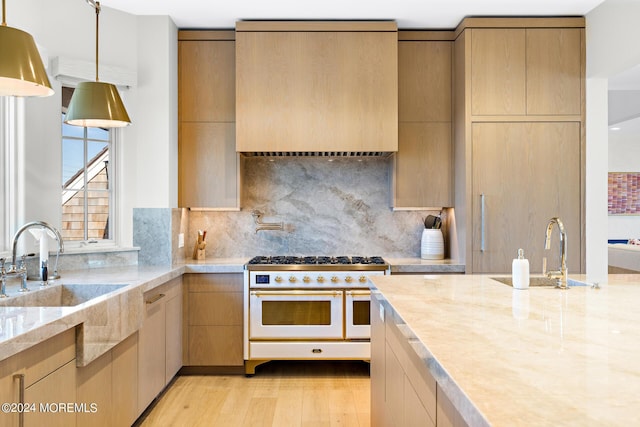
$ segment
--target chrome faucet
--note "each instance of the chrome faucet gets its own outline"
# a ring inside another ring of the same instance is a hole
[[[567,248],[567,236],[565,228],[560,218],[554,217],[549,222],[546,229],[545,244],[545,250],[550,250],[550,244],[551,236],[554,224],[557,224],[560,235],[560,270],[552,271],[547,271],[547,261],[546,257],[543,257],[543,274],[550,278],[555,278],[557,281],[556,287],[563,289],[567,289],[567,268],[566,264]]]
[[[45,222],[41,221],[34,221],[25,224],[17,230],[12,239],[12,264],[9,270],[3,272],[2,277],[14,277],[18,276],[22,277],[22,285],[20,291],[24,292],[28,290],[26,286],[27,272],[25,261],[25,257],[23,254],[21,265],[17,266],[17,244],[19,239],[23,232],[32,227],[43,227],[53,232],[58,243],[56,258],[53,274],[48,277],[52,279],[58,278],[57,267],[59,254],[64,252],[64,248],[63,239],[60,233],[56,228]]]

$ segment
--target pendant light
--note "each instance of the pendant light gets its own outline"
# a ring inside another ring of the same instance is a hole
[[[96,55],[96,81],[78,83],[73,93],[65,118],[65,123],[76,126],[108,128],[128,126],[131,122],[117,89],[114,84],[100,82],[98,75],[98,41],[100,2],[92,0],[87,0],[88,4],[96,10],[96,43],[95,47]]]
[[[0,50],[2,58],[0,62],[0,96],[15,96],[26,97],[35,96],[39,97],[50,96],[54,93],[52,89],[41,58],[33,38],[30,34],[21,30],[7,26],[5,17],[6,13],[5,0],[2,0],[2,22],[0,26]]]

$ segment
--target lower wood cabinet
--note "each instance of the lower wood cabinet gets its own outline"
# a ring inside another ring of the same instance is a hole
[[[172,280],[144,294],[145,308],[145,318],[142,326],[139,330],[138,357],[138,409],[140,414],[151,403],[171,380],[180,368],[182,364],[182,330],[181,326],[182,316],[181,310],[182,294],[182,277]]]
[[[184,274],[185,289],[184,332],[184,366],[203,366],[236,367],[243,366],[243,275],[238,273],[222,274]]]
[[[76,425],[76,414],[59,410],[59,403],[77,403],[75,383],[75,329],[72,328],[0,362],[0,398],[3,403],[21,403],[19,394],[23,393],[22,403],[28,403],[30,411],[20,414],[16,412],[0,412],[0,426],[62,426],[67,427]]]
[[[107,427],[132,425],[138,416],[137,376],[138,368],[137,352],[138,348],[138,333],[136,332],[124,340],[111,350],[84,367],[78,367],[76,371],[76,392],[80,402],[96,403],[96,411],[90,411],[78,413],[76,418],[78,426]]]
[[[373,427],[401,426],[405,427],[414,426],[451,426],[462,427],[467,425],[458,412],[441,390],[428,368],[412,347],[408,339],[403,335],[391,314],[387,312],[376,298],[371,299],[371,422]]]

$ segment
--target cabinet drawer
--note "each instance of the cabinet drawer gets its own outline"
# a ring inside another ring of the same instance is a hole
[[[188,292],[243,292],[243,282],[244,278],[243,274],[238,273],[216,274],[184,274],[184,283]]]
[[[243,293],[239,292],[213,292],[211,293],[189,293],[189,325],[243,325]]]
[[[75,328],[72,328],[37,345],[15,356],[19,358],[22,365],[26,367],[25,378],[25,387],[28,387],[50,373],[64,365],[72,360],[76,358],[75,339]]]
[[[244,364],[243,355],[243,330],[242,326],[190,326],[188,336],[189,365],[194,366],[241,366]]]

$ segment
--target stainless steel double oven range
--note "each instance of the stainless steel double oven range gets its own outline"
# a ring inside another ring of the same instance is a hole
[[[368,276],[389,274],[389,266],[381,257],[315,256],[299,257],[287,256],[259,257],[252,258],[245,267],[244,348],[245,372],[249,376],[255,373],[255,367],[270,360],[330,359],[335,360],[370,360],[370,297]]]

